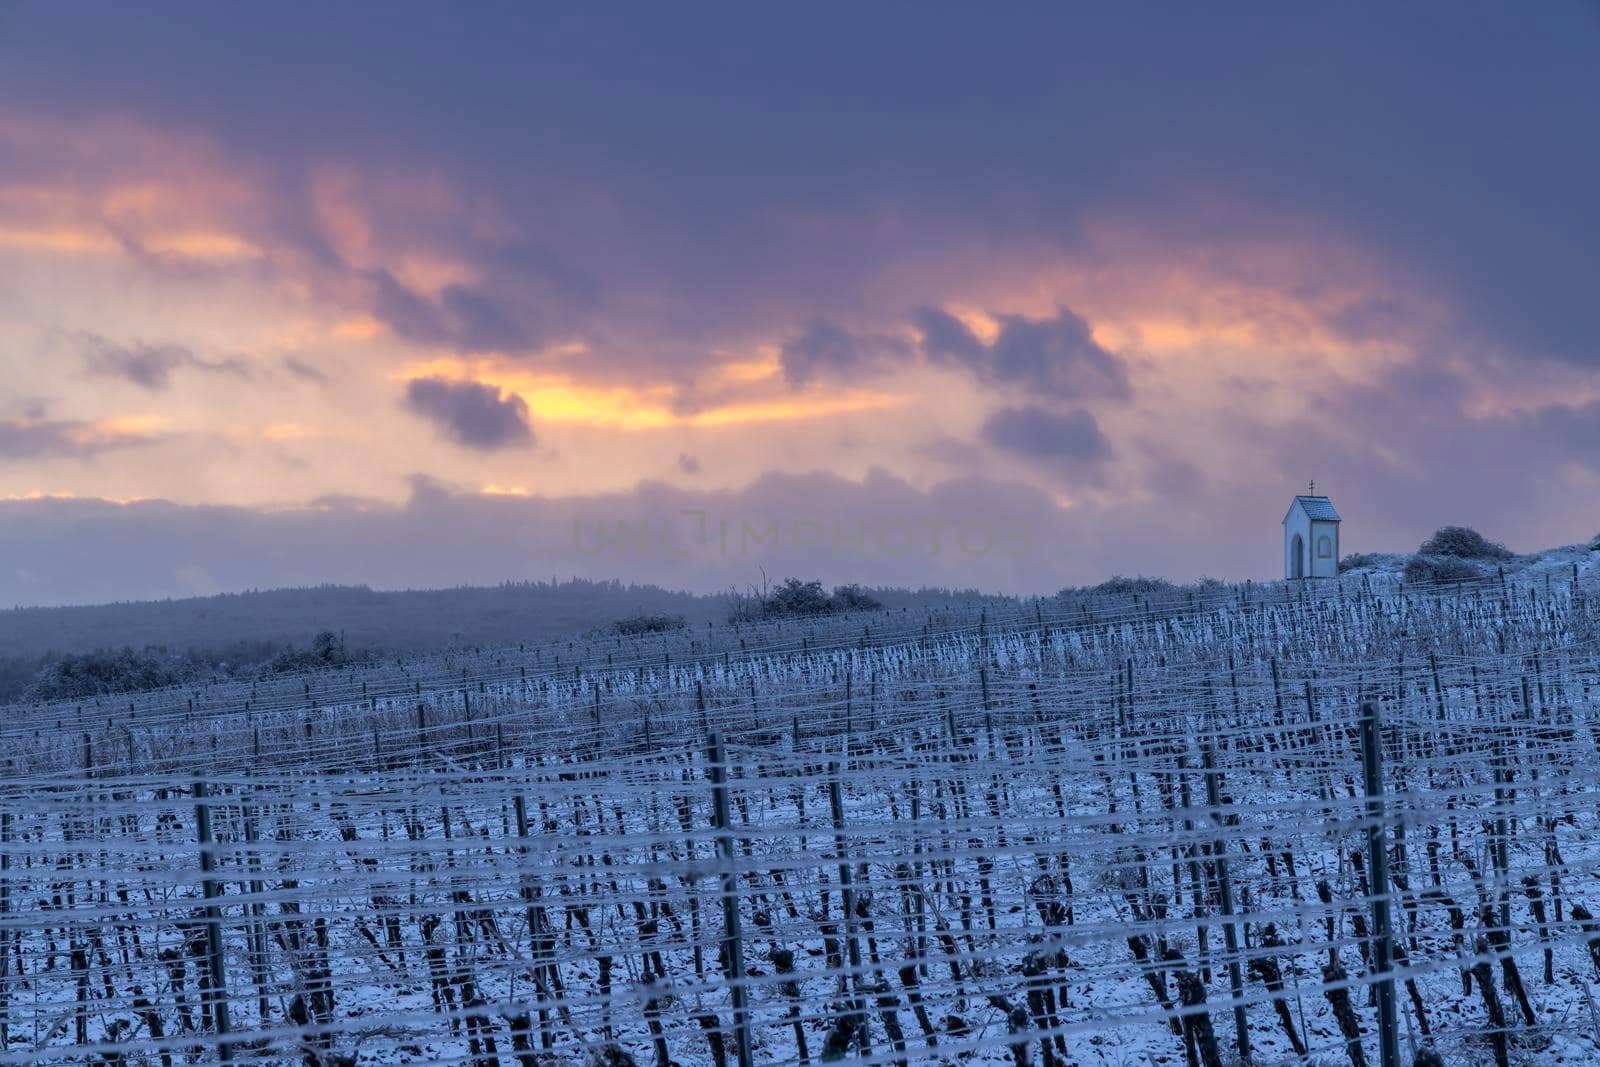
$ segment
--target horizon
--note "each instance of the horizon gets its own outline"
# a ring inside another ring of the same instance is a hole
[[[547,577],[508,578],[492,581],[443,585],[375,585],[363,582],[311,582],[303,584],[256,586],[105,601],[85,600],[54,603],[14,603],[0,610],[19,612],[128,607],[150,604],[171,604],[220,598],[270,597],[276,595],[327,592],[347,592],[389,596],[530,590],[556,591],[585,585],[596,587],[616,586],[622,589],[709,601],[755,594],[762,588],[756,583],[697,589],[656,581],[554,573]],[[1123,580],[1156,581],[1178,589],[1214,582],[1230,585],[1273,584],[1287,579],[1250,577],[1228,580],[1205,574],[1184,577],[1138,572],[1105,574],[1095,580],[1036,591],[1015,592],[972,586],[868,582],[832,583],[801,571],[761,576],[773,587],[786,580],[816,581],[829,588],[857,584],[871,592],[1012,600],[1049,599],[1068,593],[1094,591],[1095,587]],[[1346,555],[1340,561],[1340,578],[1347,563],[1358,578],[1373,562],[1394,563],[1426,554],[1418,550],[1375,549]],[[1570,549],[1600,552],[1600,535],[1528,551],[1511,550],[1510,561],[1538,561],[1549,555]]]

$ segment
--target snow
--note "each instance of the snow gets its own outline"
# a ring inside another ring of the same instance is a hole
[[[1405,979],[1412,979],[1446,1063],[1494,1062],[1481,990],[1463,991],[1461,967],[1489,961],[1518,1063],[1586,1063],[1600,1056],[1599,966],[1573,905],[1600,911],[1600,686],[1594,556],[1578,545],[1512,561],[1506,578],[1434,590],[1402,586],[1382,564],[1347,579],[1018,603],[1011,612],[900,612],[425,658],[351,674],[149,695],[105,706],[16,708],[4,724],[5,901],[0,915],[5,1063],[83,1062],[99,1054],[130,1064],[215,1060],[223,1037],[199,1029],[210,995],[194,781],[207,783],[232,1047],[237,1062],[486,1063],[488,1037],[502,1062],[517,1060],[510,1017],[529,1012],[533,1043],[548,1029],[556,1062],[655,1062],[653,1019],[674,1062],[714,1063],[702,1016],[727,1032],[729,1062],[738,1021],[722,966],[724,875],[737,885],[754,1062],[797,1063],[794,1010],[813,1062],[858,999],[867,1012],[868,1062],[1016,1063],[1045,1063],[1045,1044],[1077,1064],[1185,1063],[1185,1050],[1128,939],[1181,952],[1183,963],[1155,963],[1166,996],[1177,999],[1176,970],[1206,971],[1204,1008],[1225,1063],[1236,1056],[1229,960],[1239,961],[1254,1063],[1300,1062],[1253,960],[1279,962],[1290,1020],[1315,1063],[1350,1063],[1321,972],[1331,947],[1346,971],[1368,1061],[1378,1056],[1363,937],[1366,806],[1354,714],[1363,698],[1381,703],[1394,914],[1409,961],[1396,982],[1403,1050],[1423,1041]],[[733,867],[717,858],[706,728],[727,737]],[[1504,932],[1536,1017],[1526,1024],[1492,943],[1480,957],[1471,940]],[[1243,953],[1229,957],[1216,875],[1225,854]],[[861,906],[852,928],[841,911],[841,854]],[[1219,776],[1220,809],[1206,806],[1208,752]],[[776,973],[776,949],[794,952],[794,975]],[[1550,911],[1538,920],[1524,878]],[[1262,944],[1269,922],[1285,944]]]

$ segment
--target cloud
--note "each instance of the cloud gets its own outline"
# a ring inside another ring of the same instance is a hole
[[[915,444],[911,448],[914,454],[928,458],[944,466],[967,468],[980,467],[985,458],[985,451],[973,442],[942,434]]]
[[[981,432],[984,439],[995,446],[1033,458],[1090,463],[1109,458],[1112,449],[1093,416],[1083,410],[1060,415],[1037,406],[1006,407],[992,414],[984,423]]]
[[[1326,322],[1341,337],[1357,343],[1386,340],[1405,335],[1417,318],[1417,312],[1403,300],[1392,296],[1372,296],[1357,300],[1327,315]]]
[[[77,436],[84,424],[70,421],[26,419],[0,419],[0,455],[10,459],[33,459],[51,457],[84,455],[89,450]]]
[[[146,389],[156,391],[168,389],[172,373],[179,368],[191,368],[209,372],[218,372],[247,377],[250,371],[243,361],[235,358],[213,361],[200,358],[187,348],[176,344],[116,344],[96,334],[81,334],[78,339],[87,365],[92,372],[104,376],[121,378]]]
[[[680,471],[687,475],[696,475],[702,473],[702,465],[700,460],[694,455],[687,453],[680,453],[677,460],[677,465]]]
[[[373,313],[403,338],[433,347],[446,345],[468,352],[521,352],[537,347],[546,338],[528,300],[520,301],[514,306],[479,287],[463,284],[446,285],[434,301],[406,286],[386,270],[371,272]]]
[[[921,489],[880,469],[854,481],[831,474],[766,474],[737,489],[690,489],[652,481],[623,492],[560,497],[485,494],[418,474],[409,500],[400,506],[330,497],[302,509],[256,509],[147,501],[121,505],[102,500],[0,500],[0,558],[30,560],[28,577],[0,570],[0,604],[73,603],[183,595],[202,572],[224,591],[333,582],[367,583],[377,588],[421,588],[490,583],[555,573],[600,579],[646,580],[709,593],[760,581],[760,567],[770,575],[818,577],[830,584],[851,581],[1051,592],[1070,579],[1087,580],[1095,574],[1085,518],[1070,516],[1036,488],[999,479],[958,479]],[[1062,543],[1079,546],[1073,555],[1055,550]]]
[[[985,358],[987,348],[964,323],[941,309],[926,307],[917,310],[913,316],[914,323],[923,334],[922,349],[925,356],[932,362],[953,362],[972,367]]]
[[[445,436],[466,447],[482,451],[489,451],[532,442],[534,437],[529,421],[527,404],[520,396],[504,393],[498,386],[470,381],[454,381],[438,377],[411,379],[407,385],[404,404],[410,411],[434,423]]]
[[[335,159],[356,176],[348,200],[363,210],[340,267],[398,270],[406,250],[446,246],[478,271],[458,305],[487,300],[486,314],[454,325],[442,291],[412,292],[429,306],[422,332],[507,341],[535,333],[604,277],[611,308],[654,308],[656,335],[793,322],[796,307],[848,322],[887,264],[982,279],[1042,246],[1070,250],[1106,209],[1185,216],[1191,237],[1222,246],[1229,229],[1280,227],[1284,214],[1310,215],[1410,263],[1452,293],[1522,351],[1571,350],[1594,362],[1593,251],[1578,235],[1593,231],[1596,145],[1560,133],[1594,124],[1594,99],[1581,91],[1594,24],[1581,4],[1509,43],[1495,18],[1463,28],[1453,49],[1432,48],[1434,29],[1420,14],[1394,20],[1376,57],[1359,14],[1338,12],[1315,24],[1264,15],[1262,30],[1308,61],[1300,78],[1283,79],[1240,39],[1192,49],[1192,26],[1181,19],[1153,34],[1134,16],[1109,16],[1084,26],[1064,10],[993,19],[956,8],[909,23],[887,11],[859,17],[850,42],[759,10],[689,34],[684,28],[579,16],[555,26],[513,11],[440,27],[404,21],[378,29],[347,13],[319,14],[315,35],[281,12],[214,11],[173,29],[105,11],[90,30],[57,11],[30,12],[0,79],[0,96],[79,149],[89,168],[120,174],[160,154],[59,129],[55,121],[112,98],[143,121],[192,131],[273,175],[302,200],[307,174]],[[282,116],[260,113],[248,86],[285,68],[298,71]],[[522,323],[528,281],[559,297]],[[436,72],[426,91],[397,75],[423,56]],[[1063,34],[1081,41],[1093,61],[1060,65]],[[390,174],[399,186],[419,175],[448,192],[374,189]],[[1512,140],[1496,149],[1467,133],[1490,120]],[[813,75],[822,60],[838,60],[851,73],[822,86]],[[961,296],[934,286],[894,295],[911,303]],[[275,205],[276,237],[311,228]],[[955,236],[983,243],[982,256],[948,255]],[[534,125],[514,105],[527,98],[549,103]],[[951,78],[949,55],[956,42],[973,61]],[[623,85],[604,73],[619,65],[640,75]],[[30,183],[46,164],[19,153]],[[1548,122],[1514,124],[1517,114],[1547,115]],[[1243,210],[1217,211],[1220,190]],[[287,116],[319,113],[316,129]]]
[[[923,335],[921,351],[930,364],[959,366],[987,385],[1022,388],[1031,394],[1061,399],[1128,399],[1131,393],[1124,361],[1094,340],[1085,319],[1063,307],[1050,319],[1032,319],[1019,315],[998,315],[999,332],[992,344],[984,344],[965,324],[940,308],[926,307],[915,312],[914,321]]]
[[[1038,319],[1016,314],[997,314],[998,331],[991,344],[983,342],[963,321],[937,307],[925,306],[914,311],[911,323],[922,337],[915,348],[894,335],[854,333],[828,318],[812,318],[801,333],[782,344],[780,362],[790,384],[800,387],[823,372],[842,377],[906,362],[920,352],[927,365],[957,368],[990,388],[1019,389],[1033,396],[1077,400],[1127,400],[1132,395],[1124,360],[1093,339],[1087,321],[1069,309],[1060,307],[1053,316]]]
[[[809,322],[800,335],[784,343],[781,350],[781,362],[785,376],[795,385],[803,385],[823,369],[838,373],[847,373],[859,368],[864,361],[863,351],[852,334],[834,322],[821,318],[815,318]]]
[[[74,395],[75,407],[6,426],[7,447],[41,461],[0,463],[1,494],[51,488],[111,496],[180,493],[195,502],[386,490],[423,463],[466,484],[517,484],[526,471],[485,470],[481,452],[436,448],[409,418],[353,429],[348,414],[392,403],[408,377],[495,381],[535,412],[550,486],[615,485],[656,474],[719,490],[759,469],[900,462],[911,480],[1005,467],[1055,490],[1056,467],[1018,458],[1071,439],[1013,419],[974,429],[996,407],[1089,412],[1114,439],[1116,472],[1094,504],[1131,506],[1175,483],[1203,540],[1170,545],[1163,522],[1131,569],[1180,568],[1191,551],[1212,571],[1247,575],[1289,492],[1313,475],[1348,503],[1351,544],[1410,546],[1461,506],[1522,526],[1502,537],[1533,545],[1594,524],[1593,368],[1600,355],[1595,246],[1600,139],[1568,136],[1598,122],[1589,83],[1594,22],[1581,4],[1553,11],[1528,33],[1505,34],[1505,18],[1463,19],[1445,50],[1427,13],[1396,13],[1376,50],[1360,11],[1259,19],[1280,47],[1267,57],[1244,35],[1192,47],[1199,16],[1151,30],[1136,14],[1084,21],[1064,8],[1004,16],[951,6],[909,21],[891,7],[856,12],[850,36],[755,8],[708,25],[523,14],[379,24],[335,5],[315,15],[214,6],[174,22],[108,7],[88,22],[52,5],[26,5],[0,73],[0,379],[11,394]],[[204,477],[160,447],[71,465],[50,459],[118,447],[85,422],[120,382],[135,382],[191,435],[238,436],[230,462],[207,458]],[[124,354],[93,381],[34,355],[36,328],[168,341],[195,355],[246,350],[262,362],[248,389],[203,390],[202,371],[169,351]],[[284,451],[242,431],[292,422],[316,432],[292,451],[314,467],[314,484],[280,480]],[[1529,415],[1528,388],[1563,358],[1574,394]],[[435,396],[427,417],[453,438],[481,421]],[[903,406],[852,417],[840,396],[894,390]],[[511,436],[528,423],[497,393],[479,404]],[[424,361],[488,353],[497,366],[449,373]],[[251,86],[286,71],[279,108],[263,109]],[[671,465],[679,449],[718,461],[693,480]],[[502,370],[510,362],[558,382],[542,395]],[[1486,398],[1481,377],[1499,366],[1517,399]],[[1082,41],[1084,62],[1060,63],[1062,34]],[[915,443],[938,433],[967,438],[928,451]],[[1125,512],[1103,514],[1107,530],[1129,536]],[[1473,388],[1424,376],[1448,365]],[[301,386],[333,374],[338,396]],[[1270,59],[1304,59],[1288,80]],[[842,74],[819,83],[820,58]]]
[[[373,313],[402,337],[425,344],[442,344],[452,340],[452,333],[439,310],[427,300],[400,283],[386,270],[371,273]]]
[[[441,304],[452,319],[460,346],[470,351],[518,350],[535,347],[542,336],[535,323],[529,322],[525,308],[520,317],[493,297],[470,287],[457,285],[446,288],[441,295]]]
[[[320,383],[324,383],[328,380],[326,374],[318,368],[308,363],[293,357],[285,357],[282,361],[283,367],[291,374],[303,380]]]
[[[83,458],[114,449],[150,443],[159,438],[150,430],[148,420],[134,419],[109,419],[92,421],[44,418],[41,414],[29,414],[18,417],[0,418],[0,457],[16,460],[41,460],[59,458]]]
[[[172,370],[195,359],[189,350],[177,345],[148,345],[114,346],[99,338],[93,338],[91,343],[86,345],[88,363],[97,373],[124,378],[148,389],[164,389],[168,384]]]

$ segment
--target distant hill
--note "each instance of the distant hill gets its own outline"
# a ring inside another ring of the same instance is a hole
[[[320,630],[342,631],[349,646],[410,652],[456,645],[503,644],[537,640],[603,625],[633,612],[678,613],[695,622],[722,618],[722,599],[616,582],[574,581],[558,583],[540,582],[436,590],[378,591],[362,586],[318,586],[168,600],[52,608],[24,608],[0,611],[0,647],[8,656],[29,657],[110,647],[218,648],[240,643],[304,645]]]
[[[323,586],[105,605],[0,610],[0,704],[22,698],[43,668],[69,657],[108,650],[163,651],[165,656],[146,657],[185,676],[253,674],[284,652],[309,650],[319,633],[332,632],[355,659],[466,648],[492,648],[571,637],[628,620],[646,623],[653,618],[699,627],[728,620],[731,611],[749,611],[749,596],[694,594],[647,585],[578,579],[431,590],[378,591],[362,586]],[[1472,564],[1481,573],[1557,581],[1575,574],[1591,588],[1600,574],[1600,538],[1592,542]],[[1015,598],[986,595],[970,590],[876,588],[861,590],[888,610],[932,608],[956,604],[1014,604]],[[1115,577],[1095,586],[1063,590],[1060,597],[1161,597],[1225,588],[1209,580],[1183,587],[1160,579]],[[1340,561],[1343,578],[1401,581],[1414,557],[1406,554],[1369,554]]]
[[[578,579],[564,582],[534,582],[435,590],[377,591],[361,586],[320,586],[179,599],[83,606],[0,610],[0,703],[19,697],[43,665],[54,658],[105,649],[164,649],[200,662],[235,666],[265,663],[283,650],[307,648],[319,632],[336,632],[353,653],[407,653],[477,646],[504,646],[579,634],[639,615],[681,616],[690,626],[725,621],[731,608],[728,596],[699,595],[652,586]],[[872,590],[885,607],[896,607],[978,597],[976,592]]]

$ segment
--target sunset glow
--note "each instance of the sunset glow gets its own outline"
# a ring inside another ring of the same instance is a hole
[[[159,31],[125,15],[100,20],[87,38],[46,8],[27,6],[7,29],[19,51],[0,79],[0,497],[38,506],[41,485],[85,500],[155,498],[179,509],[408,504],[424,485],[467,498],[757,500],[764,477],[814,479],[795,508],[856,506],[883,476],[931,501],[980,490],[1019,494],[1077,547],[1054,563],[1049,582],[1110,569],[1251,575],[1259,522],[1285,489],[1316,476],[1362,514],[1349,548],[1408,542],[1454,506],[1467,473],[1515,498],[1504,539],[1548,542],[1584,536],[1591,517],[1578,502],[1596,478],[1595,266],[1578,235],[1593,232],[1593,139],[1524,140],[1544,153],[1538,181],[1515,179],[1493,162],[1521,154],[1467,140],[1458,158],[1428,151],[1423,130],[1455,128],[1459,105],[1412,90],[1416,70],[1446,89],[1485,76],[1522,109],[1592,129],[1594,94],[1567,90],[1592,18],[1570,33],[1551,23],[1516,63],[1488,25],[1458,53],[1437,45],[1424,21],[1391,28],[1407,61],[1359,66],[1373,101],[1348,95],[1373,25],[1353,16],[1347,37],[1314,34],[1285,17],[1280,46],[1308,57],[1306,80],[1264,80],[1241,43],[1212,58],[1120,18],[1092,20],[1096,51],[1130,58],[1106,70],[1065,61],[1049,42],[1079,39],[1066,11],[1018,35],[953,12],[924,13],[913,30],[879,13],[843,46],[810,26],[771,27],[751,12],[677,40],[670,70],[639,29],[572,25],[544,39],[525,20],[442,16],[463,39],[517,41],[517,59],[483,81],[462,46],[423,83],[398,70],[423,31],[403,19],[378,30],[354,11],[322,13],[290,32],[267,10],[231,22],[214,13]],[[879,47],[903,34],[969,41],[977,80],[954,79],[925,52]],[[1161,542],[1151,527],[1167,508],[1215,535],[1207,552]],[[816,84],[813,60],[837,47],[870,60],[837,87]],[[642,72],[634,82],[567,70],[567,58],[613,53]],[[259,84],[275,85],[306,123],[257,107]],[[262,65],[249,95],[232,78],[227,56]],[[313,40],[351,44],[334,65],[308,60]],[[770,53],[760,75],[731,65],[755,41]],[[1341,125],[1306,122],[1338,90]],[[125,46],[142,57],[131,66],[95,58]],[[742,100],[721,116],[687,100]],[[1240,71],[1238,84],[1214,81],[1216,63]]]

